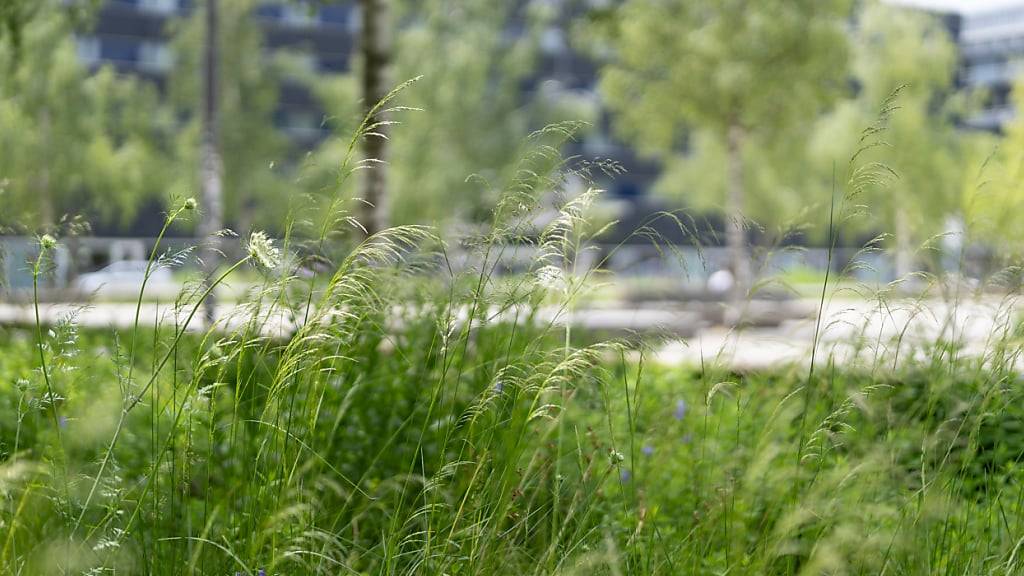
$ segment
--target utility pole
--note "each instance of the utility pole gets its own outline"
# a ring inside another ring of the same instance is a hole
[[[222,181],[223,167],[220,147],[218,97],[219,45],[218,0],[205,0],[205,37],[201,99],[201,156],[200,178],[202,209],[198,231],[202,245],[201,256],[203,266],[204,284],[208,287],[212,283],[221,256],[219,232],[223,227]],[[216,301],[212,290],[204,303],[205,317],[209,326],[214,320]]]
[[[363,61],[362,78],[362,91],[365,115],[369,115],[375,106],[387,95],[389,88],[389,69],[391,58],[391,45],[389,0],[360,0],[362,18],[361,47]],[[368,237],[388,227],[387,152],[386,126],[377,126],[363,140],[364,158],[373,160],[368,170],[362,171],[362,205],[359,219],[366,231]],[[379,113],[368,119],[371,126],[383,120]]]

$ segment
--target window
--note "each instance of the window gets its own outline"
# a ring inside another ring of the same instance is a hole
[[[352,9],[348,6],[325,6],[319,10],[319,19],[321,23],[342,26],[349,24],[352,16]]]
[[[100,58],[104,60],[119,62],[138,62],[140,57],[140,42],[134,38],[118,37],[105,37],[100,39]]]
[[[282,20],[289,25],[298,26],[302,26],[309,25],[313,20],[313,13],[308,6],[297,6],[289,5],[284,7],[282,15]]]
[[[287,62],[291,63],[300,71],[306,73],[315,73],[317,70],[317,59],[315,55],[304,51],[290,51],[283,53],[279,53],[278,56],[284,56]],[[273,57],[273,54],[268,54],[268,57]]]
[[[324,72],[341,73],[348,71],[348,62],[347,57],[343,54],[321,54],[319,58],[319,71]]]
[[[143,42],[140,47],[139,55],[140,67],[152,72],[165,72],[170,69],[173,62],[171,52],[165,43],[157,42]]]
[[[93,65],[99,62],[100,56],[100,44],[98,39],[94,37],[78,37],[76,40],[76,48],[79,59],[86,65]]]
[[[157,13],[166,14],[174,13],[179,9],[178,0],[138,0],[138,4],[141,9]]]
[[[969,67],[967,71],[968,82],[973,85],[982,85],[995,83],[1003,79],[1007,74],[1005,63],[998,61],[990,61],[977,63]]]
[[[258,17],[270,20],[279,20],[283,17],[284,9],[281,5],[276,5],[262,4],[257,7],[255,12]]]

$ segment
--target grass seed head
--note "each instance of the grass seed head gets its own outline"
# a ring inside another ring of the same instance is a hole
[[[250,236],[247,245],[247,250],[250,257],[256,265],[268,269],[273,269],[277,267],[280,260],[280,250],[273,245],[273,241],[262,231],[254,231]]]

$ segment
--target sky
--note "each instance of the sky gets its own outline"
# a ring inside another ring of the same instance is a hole
[[[891,0],[895,3],[915,5],[959,12],[968,14],[982,12],[989,9],[1011,6],[1024,6],[1024,0]]]

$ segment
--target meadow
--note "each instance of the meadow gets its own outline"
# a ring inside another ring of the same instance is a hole
[[[586,218],[593,191],[568,200],[550,223],[533,232],[540,192],[564,187],[566,173],[583,174],[600,166],[572,167],[556,153],[566,127],[552,127],[534,136],[485,233],[463,241],[473,264],[454,267],[446,244],[427,228],[400,226],[355,242],[346,202],[333,198],[291,215],[280,240],[253,232],[240,259],[223,267],[219,279],[247,267],[261,275],[236,320],[195,329],[204,296],[219,280],[186,289],[169,318],[122,332],[80,330],[72,313],[57,324],[0,328],[0,571],[11,574],[1010,574],[1024,572],[1024,415],[1017,366],[1024,332],[1013,321],[991,336],[982,355],[960,355],[955,340],[904,351],[901,363],[883,355],[840,364],[824,349],[805,366],[738,374],[716,363],[670,368],[652,362],[642,339],[599,341],[536,315],[541,306],[560,306],[567,315],[594,278],[574,272],[573,263],[597,229]],[[528,270],[510,277],[496,274],[503,252],[513,242],[530,242],[538,251]],[[151,265],[178,267],[194,258],[193,252],[165,253],[155,247]],[[35,277],[44,278],[56,239],[42,235]],[[202,208],[186,198],[167,217],[168,226]],[[874,172],[854,170],[843,202]]]

